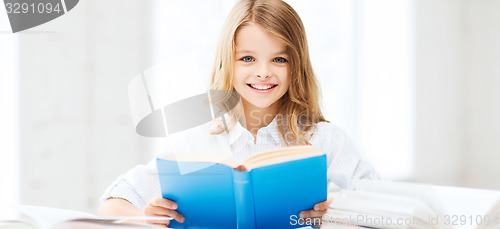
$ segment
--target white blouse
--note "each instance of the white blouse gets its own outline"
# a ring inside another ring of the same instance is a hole
[[[287,146],[282,138],[275,119],[267,126],[262,128],[257,132],[256,143],[252,134],[238,123],[227,132],[215,135],[209,133],[211,122],[205,124],[177,134],[167,136],[168,147],[164,153],[215,153],[232,158],[240,162],[250,156],[260,152]],[[327,175],[328,181],[333,183],[343,189],[350,189],[350,179],[379,179],[379,176],[372,166],[356,151],[352,143],[345,133],[331,123],[323,122],[317,124],[314,133],[309,141],[312,145],[327,155]],[[116,179],[106,190],[101,198],[101,202],[113,197],[127,200],[140,209],[144,209],[150,199],[162,195],[156,168],[156,160],[154,159],[146,165],[138,165]]]

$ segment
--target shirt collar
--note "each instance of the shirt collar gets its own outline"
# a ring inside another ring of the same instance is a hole
[[[245,134],[246,129],[243,127],[241,125],[238,121],[232,128],[230,128],[228,135],[229,144],[232,145],[241,137]]]
[[[253,137],[249,131],[245,128],[238,122],[229,130],[228,136],[229,144],[232,145],[240,138],[242,137],[253,138]],[[271,135],[275,143],[279,143],[281,138],[281,135],[278,128],[276,117],[275,116],[271,123],[266,126],[261,128],[259,131],[267,132],[267,133]]]
[[[275,143],[279,143],[281,138],[281,134],[278,127],[277,123],[277,119],[275,116],[271,123],[267,126],[262,128],[264,130],[269,132],[267,133],[270,133],[272,137],[275,142]]]

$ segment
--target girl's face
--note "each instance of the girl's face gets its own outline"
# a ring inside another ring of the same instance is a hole
[[[236,34],[236,48],[233,81],[233,86],[241,97],[244,106],[252,105],[259,108],[266,108],[276,112],[280,106],[277,102],[287,91],[289,87],[289,64],[286,46],[275,37],[267,33],[254,24],[250,24],[240,28]]]

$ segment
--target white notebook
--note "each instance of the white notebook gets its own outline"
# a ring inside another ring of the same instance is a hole
[[[334,199],[324,218],[327,228],[331,225],[361,226],[375,228],[500,228],[500,192],[498,191],[433,185],[427,184],[384,181],[356,180],[352,182],[354,190],[341,190],[330,194]]]
[[[0,207],[0,229],[53,229],[76,228],[93,228],[97,229],[102,228],[121,228],[125,229],[130,228],[157,228],[157,226],[142,224],[121,223],[124,221],[129,220],[170,220],[173,218],[167,217],[118,217],[108,218],[98,217],[89,213],[83,212],[49,207],[22,205],[24,206],[8,207],[6,206]]]

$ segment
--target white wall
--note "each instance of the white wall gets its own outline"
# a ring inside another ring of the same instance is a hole
[[[417,0],[416,5],[416,61],[415,65],[416,69],[415,86],[416,93],[415,122],[416,133],[415,146],[415,180],[441,184],[454,184],[458,182],[458,172],[463,160],[462,151],[463,146],[462,135],[465,130],[461,124],[463,119],[461,99],[463,79],[462,72],[463,50],[462,21],[463,23],[462,1],[450,0]]]
[[[150,159],[151,155],[147,141],[136,135],[130,115],[127,90],[129,80],[150,65],[150,10],[141,1],[82,1],[69,13],[49,23],[19,34],[21,147],[21,203],[26,204],[34,204],[90,211],[95,213],[98,207],[98,198],[104,190],[117,176],[139,163]]]
[[[465,154],[464,159],[463,173],[464,185],[496,189],[500,189],[500,72],[500,13],[500,1],[494,0],[484,0],[480,1],[466,0],[464,4],[465,13],[464,38],[465,47],[464,52],[464,82],[463,102],[465,106],[463,110],[465,131],[464,138],[466,144],[463,149]]]
[[[0,124],[1,122],[0,134],[0,205],[14,205],[19,204],[20,199],[19,192],[19,124],[19,113],[18,100],[19,88],[17,76],[18,68],[18,61],[17,52],[18,42],[17,37],[13,36],[9,33],[10,25],[8,20],[4,21],[0,20],[0,111]],[[0,4],[0,18],[7,18],[7,14],[3,4]],[[0,214],[5,214],[5,212],[0,212]]]
[[[500,120],[500,69],[498,65],[500,58],[500,16],[497,12],[500,8],[500,2],[493,0],[476,1],[472,0],[417,0],[416,5],[416,155],[416,172],[414,180],[424,182],[496,189],[500,189],[500,169],[498,165],[500,148]]]

